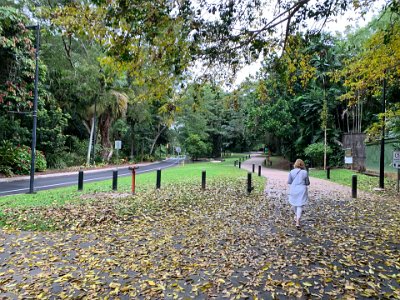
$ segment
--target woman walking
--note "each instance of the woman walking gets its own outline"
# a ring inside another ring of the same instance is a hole
[[[302,207],[307,203],[308,199],[308,187],[307,187],[310,183],[307,171],[305,169],[305,165],[303,160],[297,159],[294,165],[294,169],[290,171],[288,179],[288,184],[290,184],[289,197],[289,203],[291,204],[295,214],[296,227],[300,230],[300,220],[302,212]]]

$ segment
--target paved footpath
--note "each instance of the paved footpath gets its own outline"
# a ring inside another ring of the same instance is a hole
[[[266,186],[265,191],[268,195],[287,195],[289,186],[287,183],[289,171],[278,170],[270,168],[262,167],[261,171],[261,175],[267,178],[267,182]],[[341,185],[330,181],[311,177],[310,179],[309,194],[317,196],[321,192],[324,194],[332,192],[342,194],[346,198],[351,197],[351,188],[346,186]],[[253,155],[250,159],[248,159],[241,164],[242,168],[252,172],[252,165],[255,164],[257,172],[258,166],[263,164],[265,157],[257,155]]]
[[[388,299],[400,299],[400,201],[396,199],[385,199],[366,193],[359,193],[359,198],[351,199],[350,189],[325,180],[310,178],[310,200],[305,212],[301,230],[297,230],[287,200],[287,172],[262,167],[262,174],[266,179],[265,193],[255,191],[250,194],[234,189],[231,181],[208,183],[206,191],[192,188],[176,190],[168,187],[145,195],[144,210],[138,212],[133,204],[139,198],[112,198],[108,195],[95,195],[97,201],[52,209],[47,212],[51,218],[77,219],[82,223],[96,221],[96,225],[53,232],[29,232],[0,230],[0,299]],[[261,165],[264,158],[255,156],[241,164],[244,169],[251,171],[252,164]],[[126,212],[122,220],[117,212]],[[159,205],[161,209],[151,211]]]

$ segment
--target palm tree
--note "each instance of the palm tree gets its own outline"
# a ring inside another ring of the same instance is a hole
[[[129,99],[128,95],[121,91],[114,90],[110,90],[105,93],[104,97],[102,97],[97,106],[97,109],[99,113],[99,120],[98,127],[100,132],[102,151],[101,156],[104,161],[108,161],[111,159],[113,152],[112,144],[110,140],[110,129],[114,121],[117,119],[125,116],[127,110]]]

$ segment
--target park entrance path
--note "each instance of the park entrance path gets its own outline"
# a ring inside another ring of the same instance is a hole
[[[289,171],[290,170],[286,171],[263,167],[262,167],[261,171],[261,175],[267,178],[267,182],[266,186],[265,191],[268,195],[283,196],[287,195],[289,187],[287,183]],[[320,194],[328,194],[332,193],[341,195],[340,198],[346,198],[351,197],[351,188],[346,186],[341,185],[330,181],[316,178],[310,178],[309,193],[311,197],[318,198]],[[242,167],[250,172],[252,171],[252,166],[254,163],[256,172],[257,172],[258,166],[262,166],[265,159],[265,157],[260,155],[255,155],[253,154],[250,159],[248,159],[242,163]]]
[[[170,186],[137,198],[102,194],[93,195],[97,201],[46,210],[21,212],[21,219],[37,214],[45,219],[60,220],[72,226],[53,232],[31,232],[0,230],[0,299],[258,299],[335,299],[400,298],[400,241],[399,237],[400,211],[398,199],[381,199],[366,193],[355,200],[349,198],[346,188],[311,178],[310,203],[305,212],[304,225],[300,231],[295,228],[292,214],[286,200],[287,172],[262,169],[267,181],[266,190],[261,186],[248,195],[244,190],[235,188],[236,181],[219,181],[207,183],[207,191],[202,191],[191,186],[184,186],[178,190]],[[242,166],[247,168],[263,158],[252,158]],[[241,187],[245,181],[246,176],[237,179]]]

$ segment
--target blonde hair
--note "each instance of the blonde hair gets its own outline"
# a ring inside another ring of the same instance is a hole
[[[306,169],[305,168],[305,164],[303,160],[299,159],[297,159],[294,164],[294,168]]]

